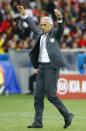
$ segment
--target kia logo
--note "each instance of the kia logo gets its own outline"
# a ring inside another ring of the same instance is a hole
[[[64,79],[65,78],[61,78],[58,80],[57,89],[57,93],[61,95],[63,95],[67,93],[68,91],[68,80]]]

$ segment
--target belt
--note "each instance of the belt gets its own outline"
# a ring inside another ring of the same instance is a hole
[[[45,62],[47,63],[41,62],[39,62],[39,64],[46,65],[50,64],[50,62]]]

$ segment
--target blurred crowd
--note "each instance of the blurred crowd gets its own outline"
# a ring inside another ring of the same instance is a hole
[[[43,16],[50,16],[52,17],[54,22],[54,26],[58,26],[57,23],[56,17],[54,13],[54,9],[56,8],[60,10],[62,12],[64,21],[64,36],[62,40],[61,48],[63,49],[68,48],[82,48],[86,47],[86,0],[0,0],[0,53],[8,52],[11,49],[21,50],[22,49],[28,49],[33,47],[34,45],[35,37],[26,23],[22,20],[20,15],[17,9],[17,5],[22,5],[25,7],[27,15],[31,17],[32,17],[36,24],[39,26],[40,17]]]

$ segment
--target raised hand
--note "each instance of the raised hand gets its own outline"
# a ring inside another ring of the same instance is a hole
[[[19,6],[18,4],[17,9],[19,11],[21,15],[25,16],[26,15],[25,10],[23,6]]]
[[[55,14],[57,18],[58,19],[62,19],[63,16],[62,15],[60,11],[56,9],[54,9]]]

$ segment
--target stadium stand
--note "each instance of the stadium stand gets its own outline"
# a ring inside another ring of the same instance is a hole
[[[62,12],[64,16],[65,29],[64,30],[64,37],[62,41],[62,45],[61,48],[82,48],[86,46],[86,5],[86,1],[84,0],[43,0],[26,0],[24,3],[25,8],[28,15],[33,18],[37,25],[38,24],[39,26],[39,21],[41,16],[48,15],[52,17],[54,21],[55,27],[56,25],[56,19],[53,10],[55,8],[61,9]],[[19,2],[19,4],[23,1],[21,0],[0,0],[0,52],[2,53],[7,52],[9,51],[7,50],[14,49],[18,50],[31,48],[34,44],[34,38],[33,34],[30,30],[28,26],[25,22],[22,22],[18,11],[17,10],[17,6]]]

